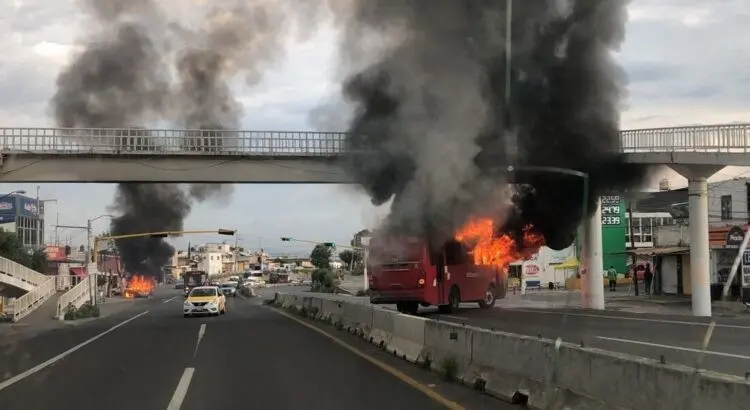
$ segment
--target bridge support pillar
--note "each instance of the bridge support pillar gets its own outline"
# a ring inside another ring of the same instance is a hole
[[[585,224],[585,240],[583,248],[585,253],[586,267],[586,273],[582,275],[581,286],[582,307],[589,309],[604,310],[605,306],[604,302],[603,277],[603,252],[601,200],[597,198],[596,209],[592,216]]]
[[[683,176],[688,179],[689,214],[690,252],[690,268],[692,303],[692,311],[694,316],[711,317],[712,311],[710,287],[709,223],[708,212],[708,178],[723,168],[723,166],[703,165],[671,165],[670,167]]]

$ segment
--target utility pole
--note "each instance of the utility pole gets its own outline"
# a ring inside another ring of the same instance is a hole
[[[40,237],[41,235],[41,208],[40,204],[41,204],[39,196],[40,196],[40,187],[41,186],[37,185],[36,190],[36,223],[35,246],[36,250],[41,249],[42,241]]]
[[[629,238],[630,238],[631,258],[631,262],[634,288],[635,296],[639,296],[638,281],[636,267],[635,245],[634,236],[633,224],[632,199],[632,195],[631,198],[628,198],[628,222],[629,226],[628,228],[630,233]]]

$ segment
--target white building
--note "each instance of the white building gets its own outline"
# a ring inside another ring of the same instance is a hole
[[[209,276],[214,276],[222,274],[223,268],[222,253],[218,252],[203,252],[200,256],[200,260],[198,264],[198,270],[201,270],[207,272]]]
[[[512,277],[523,277],[522,288],[529,287],[547,287],[550,282],[559,286],[563,285],[567,277],[575,276],[577,268],[574,246],[558,251],[546,247],[542,247],[539,252],[526,261],[518,261],[511,264],[509,268],[509,275]]]

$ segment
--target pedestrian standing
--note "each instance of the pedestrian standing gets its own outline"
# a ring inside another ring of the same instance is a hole
[[[653,279],[653,274],[651,270],[650,264],[647,264],[645,270],[644,275],[645,287],[645,291],[646,295],[650,295],[651,288],[651,284]]]
[[[614,267],[615,266],[609,266],[611,267],[607,270],[607,274],[609,282],[609,291],[616,291],[617,281],[617,272]]]

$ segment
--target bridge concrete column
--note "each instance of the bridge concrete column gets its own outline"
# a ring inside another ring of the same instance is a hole
[[[709,241],[708,192],[708,178],[723,168],[723,166],[705,165],[671,165],[669,166],[688,180],[689,213],[690,251],[690,271],[693,315],[707,317],[712,315],[712,310],[710,292],[710,266]]]
[[[584,248],[586,263],[586,273],[582,275],[581,286],[582,307],[590,309],[604,310],[603,269],[604,269],[603,256],[602,221],[601,201],[598,197],[596,204],[596,209],[591,218],[585,224],[585,237]]]

